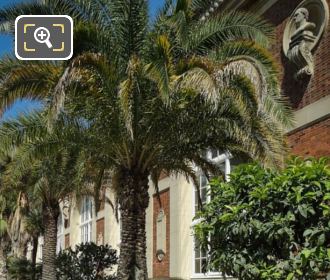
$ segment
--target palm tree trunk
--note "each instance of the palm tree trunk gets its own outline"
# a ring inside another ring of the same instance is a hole
[[[56,254],[57,232],[57,221],[59,210],[57,209],[52,209],[48,207],[45,207],[44,212],[43,221],[45,230],[44,235],[44,243],[42,251],[42,259],[43,263],[42,270],[42,280],[56,280],[56,267],[55,263],[56,259]]]
[[[146,232],[145,228],[146,224],[146,218],[145,216],[149,201],[148,186],[148,177],[146,174],[142,175],[132,175],[132,172],[123,171],[119,179],[118,197],[121,211],[121,240],[119,261],[117,273],[119,280],[144,280],[148,279],[146,257]]]
[[[11,253],[14,257],[19,258],[24,258],[27,253],[27,246],[30,239],[30,234],[26,230],[26,223],[24,217],[24,212],[28,210],[29,205],[29,201],[26,193],[20,192],[18,196],[17,206],[15,210],[13,215],[10,220],[10,226],[8,232],[10,236],[11,242]]]
[[[135,213],[129,210],[123,209],[121,211],[121,235],[120,254],[118,266],[118,272],[117,270],[118,279],[123,280],[131,280],[135,278],[136,267],[135,260],[135,246],[137,230],[136,229],[136,221],[135,217],[136,217]]]
[[[136,251],[136,262],[142,273],[140,275],[139,280],[144,280],[148,279],[147,263],[146,254],[146,209],[142,209],[144,210],[140,210],[136,218],[137,224],[137,236],[135,249]]]

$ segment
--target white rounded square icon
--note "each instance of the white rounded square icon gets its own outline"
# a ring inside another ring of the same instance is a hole
[[[66,15],[22,15],[17,17],[15,23],[15,54],[18,59],[23,60],[67,60],[71,58],[73,54],[73,22],[72,18]]]

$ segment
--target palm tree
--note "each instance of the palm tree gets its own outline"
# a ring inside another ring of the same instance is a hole
[[[10,246],[9,237],[7,232],[8,222],[8,215],[7,217],[6,213],[8,210],[6,198],[2,195],[1,194],[0,201],[0,279],[6,279],[6,260],[9,249],[8,247]]]
[[[25,251],[29,236],[24,232],[24,223],[23,218],[26,207],[22,206],[26,204],[25,202],[24,195],[20,192],[7,189],[3,181],[3,173],[6,167],[10,162],[10,158],[6,157],[5,159],[1,161],[0,174],[1,181],[0,186],[1,193],[0,194],[0,264],[0,276],[5,278],[7,270],[6,265],[8,254],[16,258],[22,257]]]
[[[57,220],[60,213],[60,202],[75,194],[81,193],[84,186],[79,180],[78,176],[81,163],[81,159],[79,146],[74,145],[73,141],[68,142],[66,137],[73,137],[74,133],[74,129],[66,123],[66,127],[59,121],[53,124],[51,135],[48,131],[47,124],[44,115],[36,113],[29,116],[23,116],[16,120],[7,121],[2,123],[1,130],[1,140],[2,144],[1,151],[2,156],[12,155],[12,160],[6,167],[3,177],[3,184],[7,186],[11,186],[27,196],[33,197],[35,207],[40,205],[42,216],[42,227],[37,225],[39,217],[39,212],[35,213],[32,211],[26,216],[26,231],[32,234],[33,240],[37,239],[42,229],[44,238],[42,279],[56,279],[56,268],[55,264],[56,254],[57,230]],[[21,130],[26,126],[31,130]],[[21,184],[23,177],[25,184]]]
[[[35,280],[37,267],[37,257],[39,237],[43,235],[44,231],[43,226],[43,218],[41,209],[40,204],[39,206],[37,202],[35,206],[34,204],[32,210],[31,208],[25,219],[26,221],[26,231],[28,232],[31,237],[31,243],[32,247],[31,260],[32,271],[31,280]]]
[[[196,175],[191,165],[196,165],[207,174],[216,174],[220,172],[219,168],[201,156],[204,151],[210,148],[247,156],[261,161],[265,164],[279,166],[285,153],[283,136],[286,128],[291,124],[292,116],[280,94],[275,63],[266,48],[272,35],[271,26],[251,14],[225,13],[203,20],[199,17],[208,1],[188,0],[166,1],[163,9],[153,24],[149,25],[147,1],[141,0],[128,0],[96,1],[80,0],[52,1],[44,0],[38,3],[17,5],[0,12],[0,18],[4,19],[2,30],[10,31],[12,21],[19,14],[63,13],[72,15],[75,19],[75,55],[68,63],[24,62],[9,58],[0,61],[0,73],[3,79],[0,85],[1,106],[5,109],[17,98],[40,98],[49,102],[52,118],[61,110],[84,120],[89,131],[87,151],[93,155],[93,162],[100,164],[100,170],[110,169],[113,176],[113,188],[120,206],[122,225],[120,255],[118,271],[119,279],[147,279],[145,223],[145,212],[149,202],[149,178],[153,180],[157,191],[157,182],[161,172],[169,174],[183,174],[196,182]]]
[[[34,272],[36,265],[36,257],[38,245],[38,237],[43,234],[42,228],[40,207],[33,200],[33,195],[24,192],[27,188],[27,182],[26,178],[22,178],[19,182],[15,182],[15,185],[9,185],[4,182],[5,176],[5,172],[11,161],[11,159],[5,157],[5,159],[1,165],[1,183],[0,187],[1,191],[0,198],[0,203],[1,207],[0,212],[0,238],[2,239],[1,246],[1,252],[0,256],[2,265],[1,271],[6,272],[5,266],[6,264],[7,251],[14,260],[23,260],[26,256],[28,242],[32,242],[33,247],[32,254],[32,267]],[[34,279],[34,275],[32,275],[32,279]],[[25,264],[23,261],[23,267]]]

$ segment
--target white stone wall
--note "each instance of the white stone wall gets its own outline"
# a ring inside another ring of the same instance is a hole
[[[190,279],[193,271],[193,239],[191,227],[193,216],[193,186],[182,176],[177,177],[167,177],[159,182],[159,192],[170,187],[170,278]],[[147,248],[148,270],[149,276],[150,278],[153,274],[152,268],[153,258],[153,200],[154,189],[152,186],[149,191],[151,199],[147,213],[147,224],[146,228],[147,234]]]

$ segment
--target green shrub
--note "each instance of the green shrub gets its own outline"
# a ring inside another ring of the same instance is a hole
[[[211,184],[211,201],[198,216],[202,220],[195,228],[196,235],[200,240],[203,246],[210,249],[210,257],[209,261],[210,269],[217,270],[244,280],[273,279],[289,280],[296,279],[330,279],[330,172],[327,159],[316,160],[312,159],[306,161],[296,158],[289,162],[286,168],[280,171],[265,169],[258,164],[246,165],[237,168],[231,177],[230,183],[224,183],[216,179]]]
[[[116,279],[112,271],[113,266],[117,264],[117,257],[116,250],[111,249],[109,245],[103,245],[99,246],[94,243],[89,243],[85,244],[76,245],[75,250],[69,249],[63,251],[58,255],[57,259],[57,263],[58,279],[63,280],[111,280]]]
[[[25,258],[15,258],[11,257],[13,258],[8,258],[7,262],[8,270],[8,278],[11,280],[29,280],[34,279],[36,280],[41,279],[41,265],[38,264],[34,267],[31,261],[30,261]]]
[[[69,249],[60,252],[56,259],[57,273],[57,280],[112,280],[116,279],[112,270],[113,266],[117,264],[117,257],[116,250],[111,249],[109,245],[103,245],[99,246],[94,243],[89,243],[85,244],[76,245],[75,250]],[[9,258],[7,261],[9,280],[29,280],[34,279],[36,280],[41,279],[42,264],[37,264],[35,268],[33,266],[31,262],[25,258]]]

